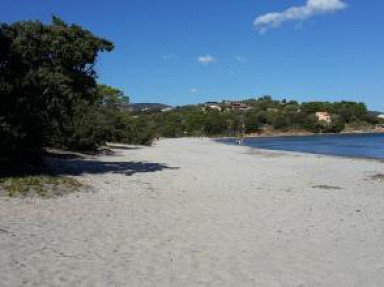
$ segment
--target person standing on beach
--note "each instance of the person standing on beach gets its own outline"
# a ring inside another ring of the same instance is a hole
[[[241,127],[238,132],[238,136],[236,142],[237,140],[238,145],[243,145],[244,143],[244,137],[245,125],[243,121]]]

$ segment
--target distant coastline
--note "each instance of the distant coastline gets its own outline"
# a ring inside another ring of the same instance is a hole
[[[374,132],[376,133],[349,133],[327,134],[319,134],[291,135],[247,137],[242,145],[253,148],[267,150],[284,151],[335,156],[352,158],[369,159],[379,160],[380,162],[384,162],[384,133]],[[227,138],[225,139],[219,139],[216,141],[233,145],[237,143],[234,138]]]
[[[340,135],[357,135],[362,134],[360,135],[367,134],[384,134],[384,128],[378,128],[380,129],[360,130],[346,130],[339,133],[316,133],[305,131],[290,131],[284,132],[272,131],[257,133],[245,134],[244,137],[247,138],[263,138],[286,137],[292,137],[313,136],[317,136]],[[232,137],[221,137],[224,138],[236,138],[236,136]]]

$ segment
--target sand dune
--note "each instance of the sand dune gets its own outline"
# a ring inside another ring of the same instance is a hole
[[[45,200],[0,198],[0,286],[237,286],[338,286],[384,286],[384,183],[371,177],[383,171],[383,163],[368,161],[292,153],[252,150],[248,148],[221,144],[208,139],[177,139],[160,141],[154,148],[119,149],[115,155],[87,159],[49,160],[59,173],[75,177],[94,188],[94,192],[69,195],[65,197]]]

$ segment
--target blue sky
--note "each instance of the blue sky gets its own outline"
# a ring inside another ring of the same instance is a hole
[[[277,98],[295,99],[300,101],[319,100],[353,100],[366,102],[371,109],[384,111],[384,16],[384,1],[378,0],[140,0],[113,1],[44,0],[0,0],[0,21],[10,23],[18,20],[37,19],[47,22],[54,13],[70,23],[78,23],[98,35],[113,41],[117,48],[111,53],[102,54],[98,63],[99,81],[122,89],[135,102],[160,102],[176,105],[202,102],[207,100],[238,99],[269,94]]]

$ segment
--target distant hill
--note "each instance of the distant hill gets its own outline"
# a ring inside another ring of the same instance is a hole
[[[167,111],[173,109],[171,106],[159,103],[131,103],[133,104],[129,104],[127,107],[130,111],[137,112],[148,112],[163,111]]]
[[[380,115],[384,114],[383,112],[373,111],[368,111],[368,115],[372,116],[376,116],[376,117]]]

